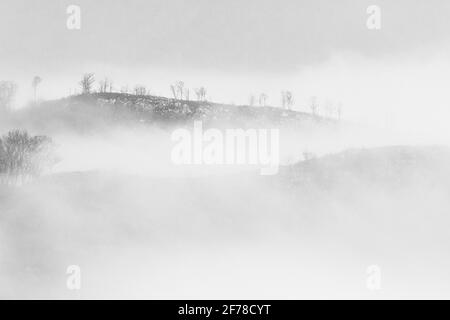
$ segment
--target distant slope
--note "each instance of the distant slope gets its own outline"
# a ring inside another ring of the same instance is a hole
[[[85,130],[91,128],[99,128],[105,125],[118,124],[155,124],[163,126],[170,126],[184,124],[190,125],[195,120],[202,120],[206,126],[210,125],[232,127],[253,127],[270,126],[274,127],[325,126],[336,125],[338,120],[311,115],[307,113],[288,110],[272,107],[255,107],[243,105],[238,106],[211,102],[184,101],[149,95],[144,96],[116,93],[92,93],[94,94],[72,96],[62,99],[42,102],[39,106],[30,106],[14,114],[12,121],[17,126],[45,128],[51,127],[74,128]]]
[[[91,94],[88,98],[101,105],[110,105],[121,106],[138,114],[142,119],[150,121],[158,120],[169,121],[182,121],[191,120],[218,121],[233,123],[240,123],[244,124],[248,121],[259,123],[266,123],[281,124],[294,123],[300,121],[325,121],[334,122],[334,120],[311,116],[311,114],[271,107],[257,107],[245,105],[238,105],[238,106],[205,101],[201,102],[197,101],[176,100],[163,97],[151,96],[139,96],[127,94],[107,93]],[[84,96],[73,97],[78,100]]]
[[[283,167],[280,171],[281,177],[291,185],[304,186],[315,185],[319,187],[338,189],[345,185],[352,186],[359,185],[370,186],[376,185],[397,187],[407,185],[411,186],[418,185],[443,185],[450,189],[450,148],[435,146],[389,146],[366,149],[352,149],[335,154],[328,155],[318,158],[314,158],[299,162],[293,165]]]

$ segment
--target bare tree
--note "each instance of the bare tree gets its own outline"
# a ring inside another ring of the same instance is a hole
[[[92,92],[92,88],[95,81],[95,78],[93,73],[87,73],[85,74],[84,74],[82,79],[79,83],[81,87],[83,95],[84,94],[88,94]]]
[[[104,93],[107,92],[109,86],[109,82],[108,78],[103,79],[105,80],[100,80],[99,83],[99,91],[100,93]]]
[[[10,132],[5,136],[0,139],[0,175],[1,181],[14,182],[19,183],[38,175],[48,166],[55,162],[51,152],[51,139],[44,136],[31,136],[25,131],[14,130]]]
[[[341,120],[342,118],[342,112],[343,112],[342,108],[342,104],[343,103],[339,102],[337,108],[337,114],[338,120]]]
[[[293,96],[291,91],[283,91],[281,92],[282,98],[282,107],[285,109],[291,110],[291,109],[293,105],[294,99],[293,101]]]
[[[317,156],[313,153],[306,150],[303,153],[303,157],[305,161],[308,161],[316,158]]]
[[[250,95],[249,100],[249,104],[250,106],[254,106],[255,104],[255,97],[254,95]]]
[[[136,95],[143,96],[148,94],[149,93],[149,89],[148,91],[147,88],[143,85],[136,85],[134,89],[134,94]]]
[[[314,117],[315,116],[317,115],[318,107],[317,98],[318,97],[314,96],[310,98],[310,105],[311,111]]]
[[[324,109],[326,116],[331,118],[332,117],[334,112],[333,107],[333,102],[329,100],[326,100],[324,105]]]
[[[112,92],[113,90],[113,83],[110,79],[106,78],[103,80],[99,81],[99,92],[104,93],[108,92]]]
[[[195,89],[195,93],[197,98],[197,101],[206,101],[206,92],[207,92],[205,88],[204,87],[200,87],[200,88]]]
[[[32,81],[32,85],[34,92],[34,100],[36,103],[37,99],[37,89],[38,85],[42,82],[42,80],[39,76],[35,76]]]
[[[177,99],[177,94],[176,89],[174,85],[172,85],[170,86],[172,94],[174,99]]]
[[[171,90],[174,97],[174,99],[181,100],[183,100],[184,94],[184,82],[182,81],[177,81],[175,84],[171,85]]]
[[[259,105],[264,107],[265,105],[266,107],[267,98],[268,98],[267,94],[263,93],[261,93],[259,97]]]
[[[294,103],[294,101],[293,94],[289,91],[287,91],[286,94],[286,104],[288,109],[291,110]]]
[[[180,100],[183,100],[184,90],[184,82],[182,81],[178,81],[176,84],[176,86],[178,94]]]
[[[120,93],[127,94],[129,93],[129,89],[128,85],[124,85],[126,86],[122,86],[120,90]]]
[[[14,82],[10,81],[0,81],[0,109],[7,110],[11,108],[15,95],[17,91],[17,86]]]

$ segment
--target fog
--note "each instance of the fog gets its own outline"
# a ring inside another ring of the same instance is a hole
[[[449,267],[448,232],[449,153],[446,147],[424,147],[435,143],[430,139],[421,140],[414,136],[345,122],[320,125],[310,121],[300,128],[281,127],[280,144],[281,167],[278,175],[262,177],[255,166],[175,166],[170,159],[172,127],[122,123],[112,124],[98,117],[80,129],[76,117],[54,116],[54,121],[41,121],[42,112],[24,111],[1,123],[3,128],[23,127],[35,134],[51,135],[59,162],[42,177],[22,186],[0,185],[0,298],[179,298],[250,298],[254,299],[305,298],[441,298],[449,296],[450,280],[446,271]],[[81,267],[81,290],[68,290],[66,269],[70,264]],[[377,265],[382,271],[381,290],[369,291],[367,267]]]
[[[68,12],[69,1],[0,0],[0,80],[19,85],[12,102],[0,93],[0,298],[48,299],[131,298],[187,299],[406,298],[450,298],[450,216],[450,154],[448,77],[450,73],[449,1],[379,0],[379,28],[369,28],[371,1],[250,0],[246,1],[176,0],[117,0],[77,1],[79,15]],[[171,156],[174,146],[173,131],[180,128],[193,130],[193,120],[202,121],[205,128],[279,129],[279,171],[273,175],[261,175],[260,165],[176,165]],[[43,135],[52,139],[51,165],[28,179],[5,179],[4,135],[15,129],[26,130],[32,137]],[[174,100],[170,85],[182,80],[191,100]],[[81,287],[76,290],[68,285],[73,276],[68,266],[80,267]],[[93,88],[80,87],[80,80],[86,72],[96,74]],[[281,92],[289,90],[293,99],[292,110],[282,109]],[[145,86],[152,97],[129,94],[137,84]],[[113,83],[103,95],[96,92],[106,77]],[[194,101],[196,87],[206,89],[205,101]],[[261,94],[267,95],[266,104],[258,101]],[[256,107],[247,106],[254,99]]]

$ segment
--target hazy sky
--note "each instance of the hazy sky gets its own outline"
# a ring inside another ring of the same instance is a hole
[[[48,0],[44,1],[2,0],[0,4],[0,31],[2,64],[29,67],[38,64],[43,67],[54,69],[66,64],[103,63],[122,66],[153,66],[169,68],[188,67],[223,71],[262,72],[288,73],[305,66],[324,61],[336,52],[346,50],[377,57],[387,54],[409,50],[429,44],[450,40],[450,2],[446,0],[419,1],[405,0],[376,1],[354,0],[226,0],[96,0],[82,1]],[[66,27],[66,9],[69,4],[78,4],[82,11],[82,24],[80,31],[69,31]],[[377,32],[369,31],[366,27],[367,14],[365,9],[372,4],[378,4],[382,10],[382,29]]]
[[[298,106],[304,106],[309,96],[315,95],[324,100],[341,101],[347,106],[348,114],[367,113],[364,107],[375,93],[363,89],[371,88],[384,98],[402,100],[398,90],[388,92],[392,82],[409,82],[411,78],[396,79],[412,72],[427,74],[431,77],[425,84],[443,80],[449,64],[450,26],[450,0],[391,0],[387,1],[345,0],[123,0],[80,0],[76,1],[56,0],[35,1],[27,0],[0,0],[0,78],[11,78],[23,85],[22,93],[30,91],[29,84],[33,75],[38,74],[44,79],[41,92],[43,97],[66,95],[76,87],[81,74],[90,71],[100,78],[107,76],[112,77],[117,87],[142,83],[150,87],[153,93],[167,95],[169,83],[179,79],[184,80],[188,86],[207,85],[211,99],[227,102],[245,103],[251,93],[268,92],[270,104],[279,105],[279,90],[287,87],[296,93]],[[68,30],[66,9],[71,3],[81,6],[81,30]],[[366,26],[367,6],[377,4],[381,9],[381,30],[369,30]],[[410,94],[422,83],[416,83],[404,90]],[[379,78],[380,84],[369,83],[363,88],[358,86]],[[362,100],[355,101],[349,91],[354,91]],[[384,105],[377,107],[393,109],[378,99],[374,99]]]

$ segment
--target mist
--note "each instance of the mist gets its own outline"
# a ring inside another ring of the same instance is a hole
[[[449,1],[434,1],[433,5],[412,1],[379,1],[380,27],[369,28],[368,1],[227,1],[131,0],[126,5],[118,0],[78,1],[79,19],[67,12],[68,1],[31,2],[2,0],[0,24],[0,249],[0,299],[301,299],[325,298],[350,299],[449,298],[450,153],[448,76],[450,72]],[[178,164],[172,158],[174,130],[193,130],[195,121],[223,133],[230,129],[279,131],[279,151],[276,175],[262,175],[260,164]],[[71,270],[80,270],[81,284],[73,287]],[[45,140],[48,144],[48,154],[40,150]]]
[[[54,121],[59,125],[43,124],[35,114],[42,115],[43,109],[38,114],[25,110],[6,127],[27,127],[33,133],[52,135],[59,161],[50,172],[32,183],[18,187],[1,186],[2,231],[1,264],[2,298],[151,298],[182,299],[207,297],[212,298],[362,298],[447,297],[448,238],[445,226],[448,222],[449,152],[445,147],[423,147],[410,136],[398,135],[351,123],[319,124],[307,120],[301,128],[281,127],[280,142],[281,172],[276,176],[260,177],[258,168],[250,166],[176,166],[170,160],[172,127],[146,126],[95,120],[81,130],[72,116],[67,123]],[[367,267],[374,264],[386,271],[385,290],[373,292],[366,289]],[[80,266],[83,273],[83,290],[75,292],[66,289],[66,267],[73,264]],[[402,165],[405,152],[408,156],[406,166]],[[402,170],[395,169],[399,160]],[[406,151],[398,145],[409,146]]]

